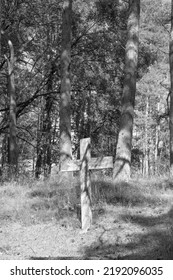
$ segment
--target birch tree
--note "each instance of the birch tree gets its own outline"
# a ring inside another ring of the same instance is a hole
[[[125,60],[125,74],[123,87],[122,102],[122,108],[120,126],[118,137],[116,152],[116,156],[114,165],[113,176],[113,181],[120,180],[128,180],[130,176],[131,154],[132,139],[132,135],[134,115],[134,109],[136,86],[136,77],[138,57],[139,29],[140,7],[140,0],[129,0],[129,14],[127,26],[128,35],[126,47]]]

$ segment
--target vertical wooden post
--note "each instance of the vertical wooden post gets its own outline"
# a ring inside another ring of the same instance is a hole
[[[80,171],[80,179],[81,201],[81,215],[82,232],[85,233],[90,227],[92,223],[91,199],[91,189],[90,170],[96,170],[108,168],[113,168],[113,157],[109,156],[105,157],[91,158],[91,155],[90,138],[80,139],[80,160],[77,160],[73,161],[73,160],[69,161],[62,165],[60,171],[63,172],[67,172]]]
[[[90,179],[89,162],[91,157],[90,138],[84,138],[86,139],[81,139],[80,144],[80,152],[81,166],[80,175],[81,195],[81,215],[82,229],[83,231],[87,231],[90,227],[92,222],[91,201],[91,183]]]

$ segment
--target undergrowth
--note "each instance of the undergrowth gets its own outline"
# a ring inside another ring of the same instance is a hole
[[[74,177],[73,184],[68,184],[72,187],[69,188],[67,182],[64,184],[59,182],[58,176],[42,181],[25,179],[1,184],[0,189],[0,223],[17,222],[26,225],[48,222],[53,220],[58,222],[66,218],[70,218],[70,220],[80,218],[79,210],[80,206],[80,185],[78,177]],[[127,209],[135,207],[156,207],[162,204],[172,204],[173,184],[169,179],[161,178],[144,179],[132,180],[128,183],[120,182],[115,185],[112,184],[111,178],[102,176],[92,178],[92,207],[95,214],[104,213],[113,207],[123,207]]]

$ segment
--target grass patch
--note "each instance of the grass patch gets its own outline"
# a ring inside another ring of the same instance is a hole
[[[173,190],[171,180],[164,178],[154,178],[146,180],[142,179],[132,180],[127,183],[120,182],[113,186],[110,178],[98,176],[92,179],[92,201],[93,223],[91,230],[85,237],[80,237],[79,232],[81,224],[79,220],[80,216],[80,186],[78,178],[74,178],[73,187],[71,182],[63,184],[59,182],[57,175],[56,178],[43,181],[34,181],[10,182],[0,186],[0,209],[1,237],[4,236],[1,241],[0,247],[10,246],[8,252],[13,251],[12,255],[13,257],[17,249],[25,254],[32,254],[42,256],[46,251],[46,256],[53,256],[55,249],[55,238],[56,242],[57,257],[59,252],[69,250],[69,252],[75,251],[80,244],[85,259],[144,259],[148,258],[153,259],[162,258],[171,259],[173,248],[172,232],[173,204]],[[6,236],[5,231],[12,236],[10,241]],[[64,247],[62,242],[68,242],[68,246]],[[30,247],[34,250],[29,253]],[[8,232],[9,227],[12,233]]]
[[[22,184],[11,182],[4,184],[0,187],[0,221],[6,221],[13,222],[17,221],[28,225],[52,220],[52,219],[59,220],[65,217],[71,217],[75,215],[77,211],[76,209],[80,202],[80,188],[79,181],[74,181],[74,187],[70,189],[66,186],[60,185],[56,177],[56,180],[36,181],[29,182],[27,181]],[[157,181],[157,179],[147,180],[130,181],[129,183],[122,182],[118,183],[114,186],[109,178],[104,178],[101,180],[96,179],[92,180],[92,193],[93,211],[99,215],[104,212],[103,207],[108,208],[112,206],[119,206],[129,208],[144,206],[155,207],[161,204],[165,204],[172,200],[172,183],[168,180],[161,180]]]

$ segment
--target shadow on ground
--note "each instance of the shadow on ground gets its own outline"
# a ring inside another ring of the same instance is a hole
[[[164,214],[158,215],[156,217],[143,215],[142,214],[138,215],[127,214],[121,216],[121,222],[124,222],[125,225],[127,220],[130,228],[129,220],[132,225],[136,225],[141,228],[140,233],[131,232],[131,234],[127,233],[129,232],[124,233],[122,227],[117,231],[111,228],[108,223],[108,228],[103,227],[104,231],[98,235],[92,244],[88,245],[84,245],[82,249],[83,253],[80,257],[71,256],[43,257],[35,257],[33,256],[29,259],[36,260],[92,260],[90,259],[97,260],[139,260],[173,260],[173,223],[172,225],[173,217],[173,207],[168,212]],[[112,243],[111,241],[111,234],[122,236],[125,237],[118,239],[118,237],[115,243],[115,237]],[[87,232],[88,236],[83,238],[89,238],[89,235],[95,234],[96,227]],[[107,235],[106,239],[103,238],[105,233]],[[109,241],[109,244],[106,242]]]
[[[51,250],[44,251],[45,257],[34,247],[34,251],[39,253],[29,257],[33,260],[74,260],[82,259],[86,260],[91,259],[135,259],[160,259],[173,260],[173,208],[171,208],[172,186],[171,184],[163,186],[162,182],[154,186],[149,181],[142,185],[140,182],[118,183],[114,186],[110,181],[102,180],[92,181],[93,219],[93,228],[82,239],[77,234],[73,236],[75,231],[79,232],[81,225],[77,218],[77,212],[80,218],[78,200],[80,197],[80,186],[77,182],[72,189],[61,189],[54,185],[47,187],[35,186],[26,193],[26,201],[17,212],[17,216],[14,216],[14,209],[12,206],[10,214],[14,221],[20,221],[22,224],[26,217],[32,217],[33,221],[29,220],[27,226],[53,221],[55,224],[56,239],[61,241],[60,234],[69,238],[72,236],[76,245],[67,245],[72,247],[68,247],[69,256],[66,256],[67,252],[62,248],[62,255],[57,247],[57,255],[48,257]],[[56,246],[55,242],[50,235],[49,241],[52,248]],[[43,234],[42,238],[46,245],[49,238]],[[3,210],[1,217],[5,217],[7,211]],[[26,204],[28,208],[24,216],[24,211]],[[58,232],[58,226],[64,230]],[[14,198],[15,206],[18,198],[16,195],[16,201]],[[26,257],[31,254],[26,252]],[[167,213],[166,209],[171,209]],[[23,204],[23,196],[21,200]],[[77,196],[76,202],[74,202]]]
[[[147,217],[143,215],[126,215],[122,216],[122,219],[125,220],[130,218],[131,222],[136,224],[142,228],[147,228],[147,233],[139,234],[134,233],[131,239],[129,235],[129,242],[121,243],[117,243],[106,245],[102,244],[95,246],[85,247],[85,255],[84,259],[120,259],[129,260],[127,259],[136,260],[147,260],[151,259],[155,260],[160,259],[169,260],[173,260],[173,208],[166,214],[155,217]]]
[[[28,259],[33,260],[81,260],[84,258],[69,257],[64,257],[60,256],[54,257],[33,257],[33,256]]]

